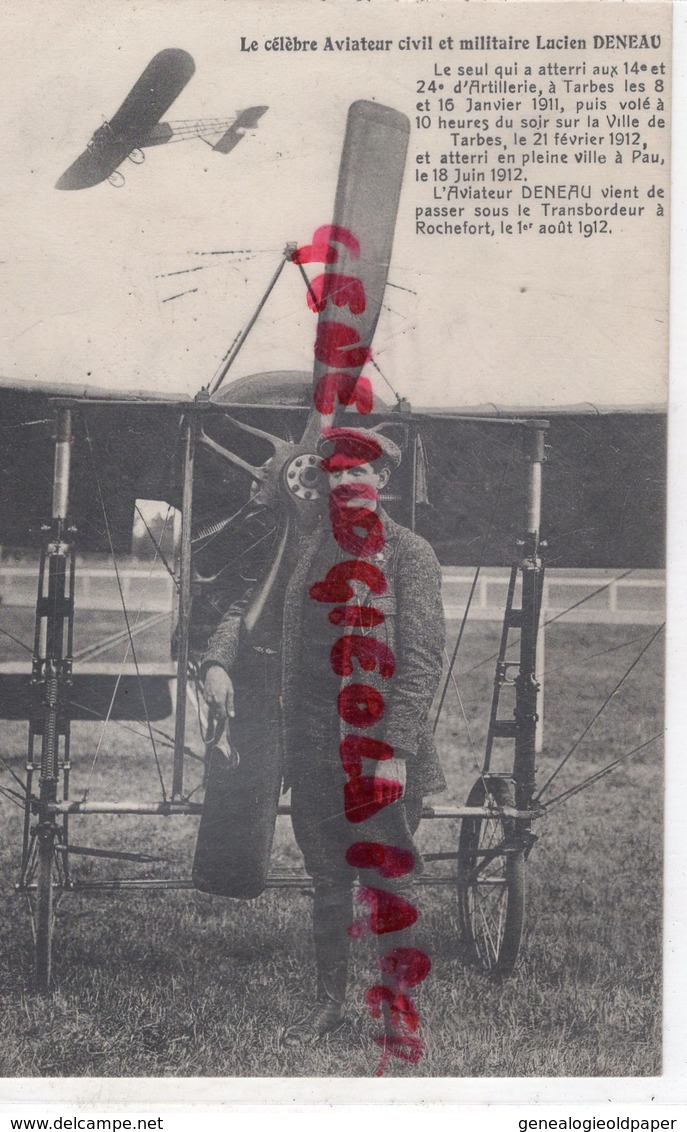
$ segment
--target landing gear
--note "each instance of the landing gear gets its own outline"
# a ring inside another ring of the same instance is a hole
[[[66,528],[71,434],[71,412],[60,407],[57,418],[52,514],[40,560],[32,672],[33,701],[29,729],[22,871],[18,888],[28,896],[34,925],[35,955],[34,974],[36,990],[46,993],[50,988],[55,907],[60,893],[68,883],[66,853],[68,829],[66,813],[59,818],[55,810],[59,786],[65,801],[69,794],[70,746],[68,701],[72,677],[75,561]],[[34,795],[32,785],[38,775],[38,796]]]
[[[525,904],[524,850],[517,843],[516,821],[503,816],[502,807],[514,808],[514,794],[511,782],[503,778],[492,777],[476,781],[467,801],[467,807],[494,808],[493,817],[478,816],[463,818],[459,842],[459,875],[458,890],[460,925],[463,937],[469,947],[472,960],[488,974],[509,975],[516,964],[522,936]]]
[[[459,842],[458,865],[459,922],[473,961],[489,974],[508,975],[516,964],[522,936],[525,901],[525,859],[536,838],[531,831],[535,790],[535,759],[540,685],[537,679],[537,649],[544,578],[540,532],[541,506],[541,478],[546,422],[532,421],[526,427],[527,494],[525,536],[518,544],[519,559],[511,571],[496,671],[484,762],[479,777],[469,795],[466,808],[476,808],[480,813],[463,818]],[[492,771],[493,746],[497,740],[513,740],[514,750],[512,772],[505,774]],[[504,689],[514,690],[514,704],[511,717],[504,715],[501,700]],[[509,634],[518,631],[518,660],[508,660]],[[514,604],[518,575],[521,579],[519,609]]]

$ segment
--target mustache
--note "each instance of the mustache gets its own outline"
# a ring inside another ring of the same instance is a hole
[[[330,493],[330,505],[337,506],[345,506],[351,499],[377,500],[378,493],[375,487],[368,483],[360,483],[358,484],[344,484],[336,486]]]

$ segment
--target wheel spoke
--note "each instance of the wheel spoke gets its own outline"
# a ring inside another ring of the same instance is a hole
[[[496,815],[464,819],[459,846],[459,906],[464,936],[477,963],[488,973],[509,973],[514,966],[520,942],[524,906],[523,853],[512,841],[512,823]],[[467,805],[482,809],[487,803],[499,808],[513,804],[511,784],[504,779],[495,778],[486,782],[480,777],[470,795]]]
[[[480,904],[478,908],[478,915],[484,932],[480,932],[479,939],[485,944],[484,951],[484,957],[488,966],[492,966],[489,960],[489,945],[491,945],[491,951],[494,957],[498,955],[498,950],[497,946],[494,942],[490,929],[489,923],[485,915],[483,906]]]

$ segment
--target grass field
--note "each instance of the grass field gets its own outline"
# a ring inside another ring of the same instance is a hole
[[[376,1026],[366,1015],[361,996],[375,978],[373,947],[365,938],[356,944],[347,1027],[327,1043],[301,1051],[279,1049],[279,1029],[300,1012],[314,970],[309,936],[310,898],[307,893],[270,891],[252,903],[233,902],[187,890],[138,895],[66,895],[59,905],[55,952],[55,994],[42,999],[31,990],[32,947],[28,912],[12,889],[18,870],[21,812],[3,798],[0,981],[0,1062],[3,1076],[372,1076],[377,1068]],[[458,932],[456,895],[450,886],[419,891],[419,944],[432,956],[433,970],[419,997],[427,1053],[416,1067],[392,1061],[389,1076],[642,1076],[660,1073],[662,774],[660,744],[652,744],[608,778],[555,809],[536,827],[540,838],[527,863],[526,933],[516,973],[504,982],[487,979],[469,966]],[[586,725],[653,630],[649,627],[557,624],[548,630],[545,747],[538,776],[542,782]],[[570,786],[662,729],[662,639],[658,638],[560,775],[561,789]],[[108,798],[159,798],[159,786],[147,742],[115,723],[109,727],[92,775],[90,769],[100,725],[79,721],[74,724],[73,797]],[[70,840],[83,845],[161,853],[169,861],[137,869],[140,874],[189,876],[197,818],[82,817],[71,820]],[[494,662],[474,666],[497,648],[498,625],[482,623],[469,628],[457,671],[474,752],[483,748]],[[452,696],[438,733],[450,791],[440,799],[463,803],[478,772],[462,713]],[[22,773],[26,725],[13,722],[4,725],[0,752],[5,763]],[[456,846],[458,823],[437,820],[422,825],[419,840],[426,851]],[[299,856],[286,818],[280,818],[274,850],[275,865],[298,865]],[[132,875],[135,867],[84,857],[75,862],[80,876]]]

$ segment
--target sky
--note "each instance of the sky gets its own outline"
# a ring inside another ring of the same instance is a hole
[[[7,65],[0,81],[3,247],[0,259],[0,375],[5,382],[39,381],[194,394],[211,379],[222,356],[258,303],[288,241],[307,244],[314,228],[330,220],[347,108],[357,98],[375,99],[415,117],[417,75],[429,75],[436,57],[414,53],[301,55],[263,51],[265,36],[381,35],[504,32],[590,27],[602,8],[629,26],[641,5],[452,3],[448,0],[405,1],[295,0],[287,6],[237,0],[90,0],[89,4],[60,0],[48,7],[33,1],[3,5],[0,17]],[[414,233],[416,155],[427,147],[421,131],[412,131],[385,308],[374,340],[376,361],[395,389],[417,405],[462,407],[490,402],[504,405],[639,404],[663,401],[667,374],[667,221],[654,220],[604,242],[567,237],[521,240],[421,237]],[[53,185],[103,120],[115,111],[152,56],[164,47],[182,47],[195,57],[196,73],[165,117],[171,120],[227,115],[254,104],[270,106],[259,126],[227,157],[214,153],[201,139],[147,150],[144,165],[124,164],[125,185],[60,193]],[[289,265],[232,372],[234,376],[274,369],[310,369],[314,328],[298,271]],[[258,52],[241,51],[241,37],[261,43]],[[664,5],[648,5],[654,26]]]

